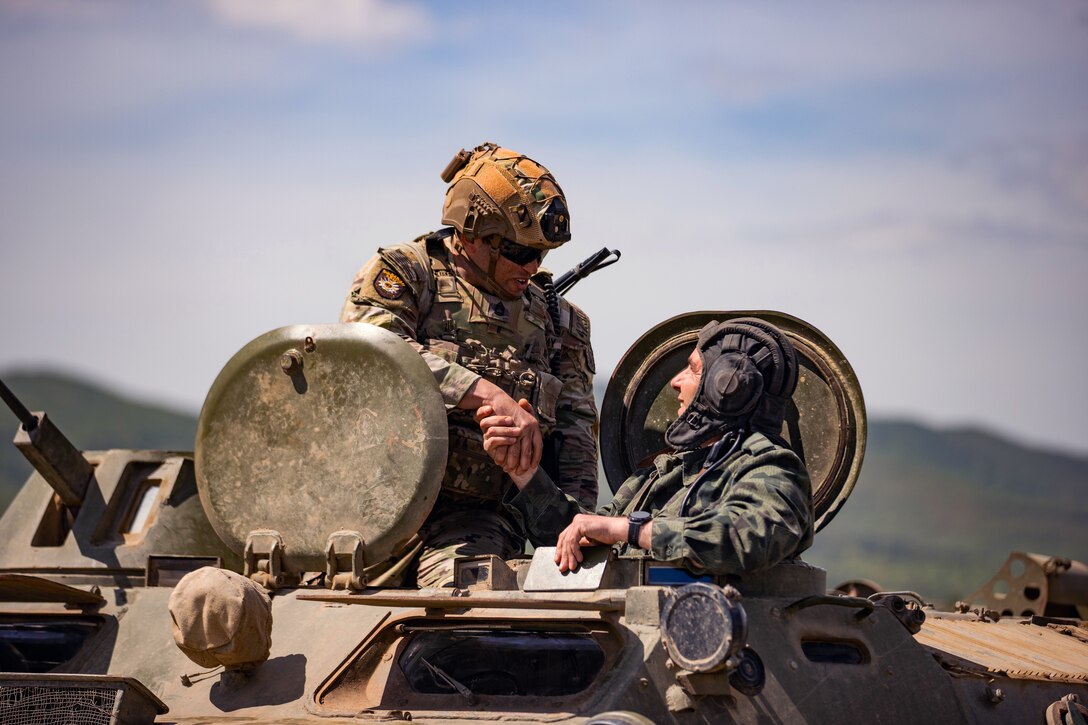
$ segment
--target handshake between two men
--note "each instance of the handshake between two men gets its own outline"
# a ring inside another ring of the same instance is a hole
[[[506,415],[499,413],[489,404],[477,409],[476,418],[484,435],[484,449],[491,457],[511,478],[520,492],[540,473],[541,439],[538,423],[532,413],[532,405],[522,398],[518,403],[518,415]],[[555,541],[556,550],[555,561],[562,572],[576,569],[583,559],[580,547],[598,544],[614,544],[627,540],[628,524],[621,518],[576,512]],[[642,527],[639,537],[640,547],[648,549],[651,525]],[[554,489],[554,494],[559,494],[553,483],[542,473],[539,486]],[[536,540],[535,532],[530,531],[530,538]],[[568,499],[567,504],[575,503]]]
[[[810,480],[804,464],[781,435],[787,403],[797,386],[798,366],[793,346],[781,330],[757,318],[740,318],[704,326],[684,368],[669,381],[678,396],[677,418],[664,433],[669,450],[658,455],[651,466],[635,471],[618,489],[612,502],[593,515],[561,492],[540,467],[540,433],[528,401],[520,400],[511,412],[482,402],[475,416],[483,433],[484,449],[511,478],[518,492],[504,497],[504,505],[518,513],[534,546],[556,545],[555,560],[561,571],[575,570],[583,559],[582,546],[623,543],[649,552],[655,560],[676,562],[697,573],[740,574],[766,569],[809,548],[813,539],[814,515]]]

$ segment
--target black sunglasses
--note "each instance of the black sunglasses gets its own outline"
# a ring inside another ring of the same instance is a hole
[[[501,239],[499,249],[499,253],[505,258],[517,265],[525,265],[535,261],[538,262],[542,260],[544,250],[522,245],[507,239]]]

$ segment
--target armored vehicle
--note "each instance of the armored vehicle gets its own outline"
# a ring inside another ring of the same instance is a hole
[[[1081,618],[1088,588],[1088,568],[1080,563],[1016,553],[972,605],[941,613],[913,593],[829,594],[824,571],[795,559],[744,578],[697,577],[680,566],[597,548],[576,572],[560,575],[547,548],[522,558],[477,557],[457,560],[453,589],[392,588],[376,566],[410,543],[437,496],[447,444],[444,407],[428,368],[407,343],[380,328],[358,325],[296,325],[269,332],[240,349],[215,381],[200,415],[194,453],[132,450],[76,451],[47,416],[29,411],[3,390],[22,421],[15,442],[37,468],[0,522],[0,723],[203,723],[528,722],[614,724],[665,723],[1085,723],[1088,700],[1088,629]],[[780,312],[696,312],[660,323],[635,342],[614,371],[601,410],[602,465],[611,488],[664,446],[663,435],[678,406],[669,385],[706,321],[757,315],[786,331],[797,349],[803,371],[782,432],[810,469],[819,529],[840,513],[859,475],[867,424],[861,390],[847,360],[827,337],[803,321]]]

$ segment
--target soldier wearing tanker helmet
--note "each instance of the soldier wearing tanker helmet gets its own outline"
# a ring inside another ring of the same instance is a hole
[[[807,549],[812,544],[814,517],[810,480],[804,464],[781,436],[787,402],[797,386],[799,369],[792,343],[780,329],[758,318],[736,318],[723,323],[711,322],[702,329],[686,366],[670,381],[679,398],[678,418],[666,430],[665,441],[673,451],[656,456],[652,466],[634,472],[618,490],[612,503],[594,513],[560,491],[545,472],[511,473],[518,491],[505,499],[514,514],[526,522],[530,540],[537,546],[556,545],[556,562],[562,570],[575,569],[582,560],[581,547],[589,543],[622,544],[647,551],[653,559],[680,562],[697,573],[735,575],[766,569]],[[482,419],[487,451],[498,447],[513,432],[505,416],[492,416]]]
[[[504,469],[524,473],[544,464],[562,484],[562,490],[584,506],[593,507],[597,496],[597,414],[592,388],[594,365],[588,317],[578,308],[555,296],[540,266],[545,253],[570,240],[570,217],[564,194],[549,171],[528,157],[488,142],[472,151],[459,151],[441,175],[448,186],[441,220],[446,227],[404,244],[384,247],[359,270],[341,312],[341,322],[369,322],[400,334],[418,351],[434,373],[448,410],[450,448],[440,496],[420,533],[390,565],[390,572],[408,570],[418,555],[416,581],[419,586],[452,586],[454,557],[493,554],[508,558],[524,551],[524,533],[500,500],[513,483]],[[474,417],[478,410],[510,421],[509,443],[485,453],[480,429]]]

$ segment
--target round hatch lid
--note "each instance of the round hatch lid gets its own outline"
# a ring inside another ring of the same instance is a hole
[[[240,553],[249,532],[269,528],[282,534],[286,550],[285,567],[297,571],[324,570],[328,535],[340,530],[358,531],[363,539],[367,565],[385,558],[416,532],[429,513],[438,494],[446,460],[448,431],[444,404],[431,371],[418,353],[396,334],[366,323],[285,326],[260,336],[241,349],[224,367],[209,391],[199,417],[195,446],[195,468],[200,499],[214,528],[226,544]]]
[[[759,317],[783,330],[795,346],[800,368],[798,386],[787,409],[782,435],[805,462],[812,481],[817,531],[827,524],[844,504],[857,480],[864,453],[866,437],[866,414],[860,385],[847,359],[823,333],[797,317],[774,311],[702,311],[681,315],[662,322],[641,336],[621,358],[608,384],[601,410],[600,446],[604,472],[614,492],[635,469],[648,465],[655,455],[668,450],[663,434],[677,416],[678,400],[668,381],[683,368],[703,326],[712,320],[722,322],[741,317]]]

